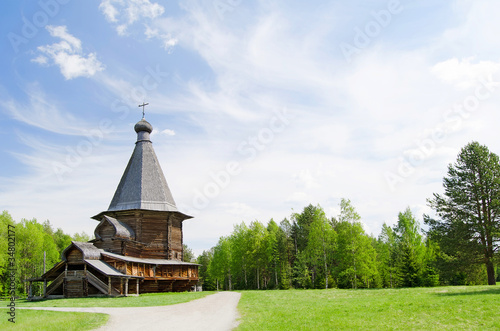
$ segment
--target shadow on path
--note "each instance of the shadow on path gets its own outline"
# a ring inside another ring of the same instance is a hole
[[[435,293],[435,295],[442,296],[469,296],[478,295],[493,294],[500,295],[500,287],[496,287],[491,289],[472,291],[456,292],[441,292]]]

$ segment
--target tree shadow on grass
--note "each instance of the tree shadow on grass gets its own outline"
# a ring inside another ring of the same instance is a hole
[[[493,294],[500,295],[500,287],[496,287],[494,288],[474,291],[456,292],[440,292],[434,293],[435,295],[440,296],[467,296],[480,295],[484,295]]]

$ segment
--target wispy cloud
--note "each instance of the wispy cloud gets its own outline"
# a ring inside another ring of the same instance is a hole
[[[88,123],[83,119],[75,116],[69,111],[62,109],[57,100],[49,100],[39,83],[31,83],[24,88],[28,101],[18,101],[7,95],[3,96],[8,100],[1,106],[8,116],[24,123],[50,132],[67,135],[84,135],[87,130],[92,128],[92,125]]]
[[[98,72],[104,70],[104,66],[97,58],[96,53],[84,54],[80,40],[67,32],[67,26],[55,26],[47,25],[46,28],[49,32],[51,36],[61,39],[60,42],[48,45],[40,46],[37,49],[41,54],[31,61],[43,65],[49,65],[54,64],[60,67],[61,73],[67,80],[79,77],[90,77],[94,75]]]
[[[91,234],[96,223],[89,218],[102,210],[106,209],[123,169],[123,165],[116,162],[125,163],[129,156],[122,152],[123,148],[119,149],[104,146],[100,149],[96,149],[94,154],[83,159],[82,166],[74,168],[65,175],[64,181],[59,181],[53,169],[59,164],[63,164],[68,156],[64,141],[57,143],[49,143],[45,141],[40,141],[39,137],[32,137],[29,132],[19,132],[23,143],[30,148],[30,153],[13,153],[14,157],[27,166],[28,172],[18,176],[10,178],[0,177],[0,199],[2,203],[2,208],[9,210],[17,220],[36,217],[40,222],[49,219],[54,226],[63,228],[65,232],[71,233],[84,231]],[[102,169],[96,172],[95,168]]]

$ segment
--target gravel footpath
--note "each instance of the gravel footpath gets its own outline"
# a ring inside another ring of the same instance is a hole
[[[109,308],[82,308],[60,307],[34,307],[28,309],[63,311],[105,313],[110,315],[108,323],[97,330],[166,330],[187,331],[192,330],[201,331],[219,331],[230,330],[234,328],[238,325],[238,314],[237,307],[241,294],[236,292],[220,292],[212,295],[185,303],[167,306],[145,307]]]

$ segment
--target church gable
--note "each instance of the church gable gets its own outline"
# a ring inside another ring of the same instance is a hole
[[[83,261],[87,259],[92,260],[100,259],[101,251],[97,248],[91,243],[80,242],[72,241],[72,244],[67,247],[62,253],[62,260],[69,263],[83,263]]]

